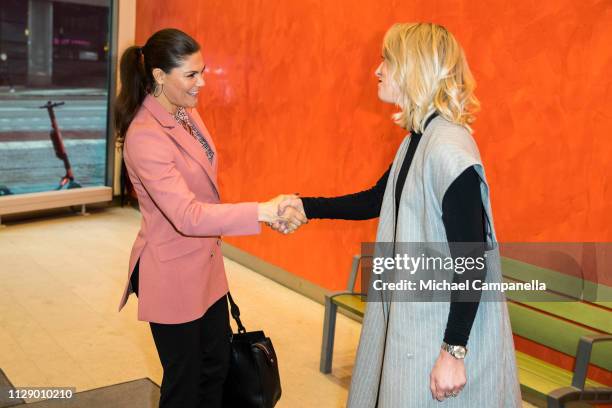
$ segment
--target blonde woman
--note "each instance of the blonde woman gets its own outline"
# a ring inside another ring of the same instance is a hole
[[[334,198],[293,198],[284,202],[280,208],[291,206],[300,209],[307,217],[358,220],[380,217],[376,241],[404,243],[489,243],[486,269],[463,274],[453,273],[453,282],[460,282],[470,279],[501,280],[499,254],[496,248],[488,186],[477,146],[471,135],[471,124],[479,104],[473,93],[475,85],[462,49],[451,33],[438,24],[394,24],[386,34],[382,48],[383,60],[376,72],[379,100],[397,105],[401,111],[393,116],[396,124],[410,132],[401,145],[392,164],[375,186],[362,192]],[[514,345],[505,301],[480,301],[479,293],[469,302],[460,302],[454,293],[448,302],[369,302],[366,311],[347,405],[351,408],[398,407],[433,407],[443,400],[446,407],[520,407],[521,401],[516,372]],[[484,255],[485,245],[450,248],[451,256]],[[287,229],[278,222],[274,227],[281,230]]]

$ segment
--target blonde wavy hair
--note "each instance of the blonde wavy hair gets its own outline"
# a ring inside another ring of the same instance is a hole
[[[382,51],[387,67],[387,73],[394,83],[397,91],[396,103],[402,111],[392,115],[397,125],[408,130],[423,132],[424,123],[430,113],[435,110],[444,118],[465,127],[468,131],[472,131],[470,126],[475,120],[474,113],[479,109],[480,105],[473,92],[476,85],[467,63],[463,50],[452,34],[445,27],[432,23],[399,23],[392,26],[384,37]]]

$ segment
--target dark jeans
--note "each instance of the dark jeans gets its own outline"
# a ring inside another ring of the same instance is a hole
[[[176,407],[187,408],[195,407],[218,408],[222,407],[223,386],[229,366],[230,348],[229,338],[230,330],[227,301],[225,295],[207,310],[203,316],[196,320],[187,323],[171,324],[150,323],[153,337],[163,369],[163,378],[161,387],[160,408],[172,408]],[[132,286],[138,294],[138,263],[133,273]]]

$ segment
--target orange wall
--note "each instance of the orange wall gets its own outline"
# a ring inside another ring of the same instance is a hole
[[[482,109],[474,129],[490,181],[497,233],[501,241],[612,241],[612,151],[610,102],[612,62],[609,41],[612,36],[612,2],[606,1],[529,0],[455,1],[339,1],[312,0],[308,1],[180,0],[138,0],[136,42],[142,45],[148,36],[160,28],[174,26],[192,34],[201,44],[209,70],[206,90],[198,106],[219,148],[221,193],[224,201],[264,200],[281,193],[299,192],[303,195],[337,195],[363,189],[374,183],[388,166],[405,133],[389,120],[394,108],[377,101],[374,71],[380,60],[380,45],[384,32],[393,22],[433,21],[447,26],[463,45],[476,78]],[[359,251],[359,242],[374,240],[376,220],[356,222],[336,221],[314,221],[292,236],[284,237],[266,229],[259,237],[226,238],[233,244],[330,290],[344,287],[351,255]]]

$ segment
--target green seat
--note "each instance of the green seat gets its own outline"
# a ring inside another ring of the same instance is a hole
[[[551,301],[522,301],[518,294],[507,292],[508,307],[513,333],[534,342],[576,358],[576,365],[573,373],[520,351],[516,352],[518,372],[523,399],[537,406],[550,408],[561,407],[567,402],[586,399],[592,402],[607,403],[612,401],[612,387],[587,379],[588,365],[593,364],[605,370],[612,371],[612,340],[612,325],[611,302],[591,302],[583,300],[585,292],[589,296],[596,294],[593,298],[612,299],[612,289],[606,286],[583,282],[576,278],[509,258],[502,258],[502,265],[505,281],[526,282],[536,278],[546,282],[555,293],[542,293],[539,300],[545,300],[549,297]],[[321,351],[320,372],[331,373],[336,315],[338,307],[363,318],[366,305],[361,294],[353,292],[361,258],[357,254],[353,260],[346,291],[326,296],[322,347]],[[568,298],[566,302],[557,301],[564,296]]]
[[[522,396],[524,400],[534,402],[540,406],[545,406],[548,394],[560,388],[565,387],[572,382],[573,373],[543,361],[527,354],[517,351],[516,354],[519,380],[521,385]],[[604,385],[587,379],[586,386],[591,387],[604,387]]]
[[[612,370],[612,341],[605,341],[612,339],[612,325],[611,302],[599,302],[595,300],[612,298],[612,289],[606,285],[590,282],[549,269],[529,264],[518,260],[502,257],[502,268],[505,281],[516,282],[526,282],[534,279],[546,282],[548,292],[540,293],[538,302],[526,301],[518,293],[506,292],[513,333],[536,343],[576,358],[576,365],[573,373],[540,360],[532,356],[517,352],[517,360],[522,391],[524,399],[538,406],[557,407],[574,400],[587,398],[604,402],[611,402],[612,388],[586,379],[589,363],[608,371]],[[592,348],[594,342],[602,342],[596,347]]]
[[[579,314],[571,321],[549,314],[544,313],[528,306],[510,301],[508,306],[513,333],[568,355],[576,357],[576,346],[580,338],[584,336],[593,336],[602,334],[585,325]],[[591,356],[591,363],[607,370],[612,370],[612,341],[600,345],[594,350]],[[596,309],[592,305],[590,309]]]
[[[325,305],[323,334],[320,361],[320,371],[326,374],[331,372],[335,332],[336,316],[338,307],[353,313],[359,317],[363,317],[365,310],[365,302],[363,302],[361,294],[354,292],[355,284],[361,259],[361,255],[354,255],[346,291],[325,295]]]
[[[351,312],[359,316],[359,317],[363,317],[365,311],[366,303],[362,300],[362,296],[358,294],[350,293],[341,293],[331,297],[333,298],[330,300],[335,304],[342,308]]]

